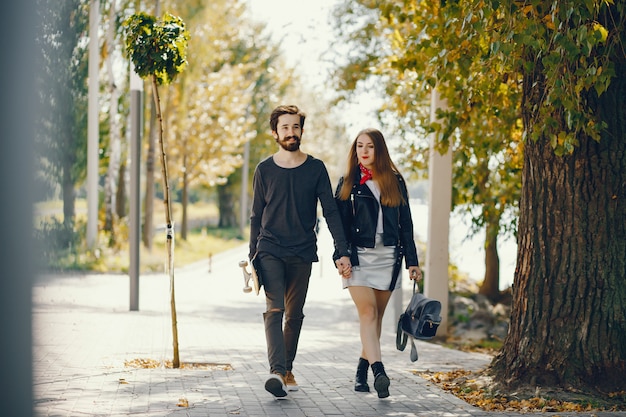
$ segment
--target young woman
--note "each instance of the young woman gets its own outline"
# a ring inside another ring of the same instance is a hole
[[[371,128],[360,131],[350,148],[345,175],[340,179],[335,195],[343,223],[345,233],[351,247],[351,268],[339,268],[344,287],[348,289],[357,309],[359,319],[362,348],[355,379],[355,391],[370,392],[367,378],[370,364],[374,375],[374,386],[380,399],[388,396],[390,382],[381,360],[380,340],[382,319],[392,291],[400,286],[399,274],[403,257],[411,279],[420,281],[422,277],[413,235],[413,227],[406,184],[390,157],[384,137],[380,131]],[[337,250],[333,258],[340,258]]]

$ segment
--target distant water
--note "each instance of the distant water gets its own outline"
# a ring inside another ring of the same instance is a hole
[[[452,214],[450,221],[449,248],[450,254],[450,261],[457,265],[459,270],[468,274],[472,280],[479,282],[484,279],[485,267],[485,255],[484,246],[485,232],[483,231],[468,239],[470,228],[469,221],[456,214]],[[517,252],[517,244],[514,239],[503,240],[501,237],[497,247],[500,261],[500,290],[506,289],[512,285],[514,274]],[[411,209],[415,232],[415,236],[421,241],[426,242],[428,229],[428,205],[418,201],[411,201]],[[422,258],[425,254],[419,254]]]

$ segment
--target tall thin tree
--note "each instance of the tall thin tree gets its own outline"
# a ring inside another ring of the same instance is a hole
[[[174,284],[174,228],[172,216],[166,150],[165,152],[163,121],[161,111],[158,86],[170,84],[187,64],[186,53],[189,35],[184,23],[181,18],[165,13],[161,19],[145,13],[135,13],[124,22],[126,50],[134,64],[136,73],[143,78],[147,77],[151,79],[153,97],[159,123],[159,137],[160,155],[162,171],[166,224],[167,267],[170,279],[171,309],[174,353],[173,364],[174,368],[180,367]]]
[[[120,87],[116,79],[114,68],[115,52],[117,13],[117,9],[116,0],[111,0],[109,7],[109,15],[105,46],[106,50],[106,56],[105,61],[108,79],[109,101],[109,161],[105,183],[105,219],[104,230],[109,232],[109,245],[114,247],[116,240],[115,221],[116,219],[115,212],[116,202],[116,187],[118,180],[120,166],[121,148],[121,132],[118,112],[120,92]]]

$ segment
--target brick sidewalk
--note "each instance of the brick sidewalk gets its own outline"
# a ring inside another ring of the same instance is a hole
[[[451,350],[432,343],[418,342],[419,361],[410,363],[408,348],[403,353],[396,350],[393,311],[388,309],[383,336],[383,361],[391,379],[390,398],[381,400],[373,393],[358,393],[353,390],[354,374],[360,350],[357,314],[347,291],[342,290],[330,257],[330,238],[323,232],[319,241],[321,262],[314,265],[299,350],[293,369],[301,391],[290,393],[288,401],[277,401],[262,388],[268,372],[263,322],[264,296],[243,293],[243,277],[236,263],[247,255],[246,245],[214,257],[210,274],[207,262],[176,269],[176,296],[180,357],[182,363],[225,364],[233,368],[225,371],[216,367],[136,369],[125,365],[126,360],[149,359],[161,362],[172,359],[171,324],[169,301],[169,278],[164,275],[141,276],[139,311],[129,312],[129,277],[117,275],[52,276],[38,278],[33,290],[33,373],[36,416],[317,416],[512,416],[517,413],[488,413],[471,406],[415,375],[414,371],[443,371],[455,369],[479,369],[489,363],[489,356]],[[626,413],[595,413],[599,416],[626,416]],[[410,290],[403,292],[406,299]]]

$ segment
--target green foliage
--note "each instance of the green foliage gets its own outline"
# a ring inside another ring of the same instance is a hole
[[[37,51],[37,68],[35,82],[39,106],[37,110],[37,122],[35,126],[35,141],[34,154],[37,162],[35,178],[38,185],[37,198],[44,199],[53,195],[59,190],[72,193],[65,200],[69,205],[73,201],[73,190],[83,182],[86,176],[87,164],[86,152],[87,146],[88,44],[86,37],[89,19],[89,1],[77,0],[59,2],[52,0],[38,0],[36,10],[39,26],[35,36]]]
[[[477,229],[491,223],[499,224],[503,216],[510,219],[503,227],[515,233],[515,213],[520,193],[524,140],[548,140],[557,156],[574,153],[582,134],[598,140],[606,124],[594,110],[594,101],[608,89],[615,72],[613,59],[624,59],[624,2],[615,3],[611,0],[559,1],[470,0],[461,2],[447,2],[346,0],[335,13],[339,34],[337,43],[347,43],[352,47],[335,75],[340,89],[355,92],[369,80],[377,80],[385,86],[386,103],[380,112],[397,121],[398,134],[405,138],[400,150],[416,170],[425,171],[430,149],[426,136],[430,133],[438,133],[435,149],[442,153],[452,146],[454,158],[453,205],[472,211],[471,205],[480,204],[483,208],[472,217]],[[430,96],[435,86],[448,107],[438,113],[436,123],[430,119]],[[539,80],[533,84],[523,84],[531,75]],[[522,124],[523,110],[531,116]],[[522,103],[523,92],[528,99]]]
[[[579,144],[579,137],[583,135],[599,141],[607,125],[594,110],[595,100],[606,91],[615,75],[614,59],[624,59],[624,2],[615,3],[611,0],[587,0],[583,4],[573,1],[555,3],[538,1],[527,4],[512,3],[510,9],[505,9],[509,14],[508,24],[502,27],[501,34],[513,40],[515,47],[512,59],[516,69],[521,76],[535,74],[540,80],[529,87],[529,96],[533,98],[526,103],[530,117],[527,124],[527,138],[533,140],[548,139],[556,155],[572,154]],[[501,52],[498,59],[506,59]]]
[[[384,120],[397,120],[397,135],[404,138],[399,150],[413,169],[426,175],[431,143],[428,134],[437,133],[434,150],[442,153],[453,148],[453,208],[471,213],[475,232],[489,224],[499,225],[503,217],[510,219],[501,225],[504,233],[516,233],[515,213],[520,190],[523,149],[520,112],[521,90],[518,80],[510,75],[512,71],[509,64],[490,65],[490,39],[494,28],[480,27],[486,18],[481,6],[465,2],[461,5],[450,4],[445,14],[437,2],[404,2],[384,1],[375,3],[366,1],[346,2],[338,17],[338,25],[346,36],[359,45],[356,53],[336,76],[352,80],[342,85],[356,89],[359,83],[354,80],[378,79],[385,87],[386,103],[381,109]],[[437,120],[431,120],[431,94],[435,88],[448,105],[437,112]],[[358,12],[362,19],[345,17]]]
[[[186,54],[189,34],[181,18],[165,13],[161,20],[142,12],[131,15],[123,24],[126,50],[132,61],[139,76],[143,78],[154,76],[158,85],[166,85],[173,81],[178,74],[182,72],[187,63]]]

